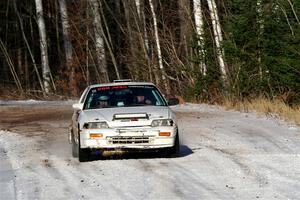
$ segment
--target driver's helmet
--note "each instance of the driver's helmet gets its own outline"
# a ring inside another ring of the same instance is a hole
[[[108,105],[109,96],[104,96],[106,95],[98,97],[97,102],[97,107],[104,108],[102,107],[107,107]]]
[[[102,96],[101,96],[97,99],[100,101],[105,101],[109,100],[109,96],[104,95]]]

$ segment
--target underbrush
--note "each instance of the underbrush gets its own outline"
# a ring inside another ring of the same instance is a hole
[[[271,100],[264,98],[255,98],[257,99],[242,101],[237,101],[229,99],[225,99],[222,104],[226,109],[231,109],[241,111],[243,112],[256,111],[261,114],[268,115],[272,115],[274,114],[280,118],[286,120],[295,122],[299,127],[300,125],[300,106],[297,106],[291,107],[286,104],[281,100],[275,99],[276,100]]]
[[[57,95],[59,94],[50,93],[46,95],[44,95],[42,91],[36,90],[28,90],[21,93],[13,87],[0,87],[0,100],[26,100],[30,99],[39,100],[64,100],[71,99],[73,98],[66,95]]]

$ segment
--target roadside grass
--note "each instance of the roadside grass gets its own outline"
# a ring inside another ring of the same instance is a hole
[[[296,107],[291,107],[286,104],[281,100],[269,100],[265,98],[257,98],[250,101],[234,101],[229,99],[225,99],[222,104],[222,106],[226,109],[231,109],[243,112],[255,111],[259,113],[259,114],[263,114],[269,116],[279,117],[281,119],[289,121],[295,122],[296,125],[300,126],[300,106]]]

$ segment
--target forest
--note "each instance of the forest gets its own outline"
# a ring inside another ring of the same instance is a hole
[[[117,0],[110,1],[102,0],[0,0],[0,97],[10,93],[22,96],[59,96],[78,97],[85,87],[90,84],[110,82],[116,79],[128,79],[153,82],[167,95],[181,95],[185,100],[217,103],[226,97],[242,101],[262,97],[269,99],[279,99],[290,105],[300,105],[300,1],[296,0]]]

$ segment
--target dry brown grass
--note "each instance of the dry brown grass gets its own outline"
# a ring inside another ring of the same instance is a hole
[[[299,127],[300,125],[300,106],[296,107],[291,107],[285,104],[283,101],[279,100],[269,100],[265,98],[257,98],[250,101],[246,101],[242,102],[238,101],[233,101],[229,99],[224,100],[223,102],[223,106],[227,109],[232,109],[244,112],[255,111],[256,111],[261,114],[269,115],[276,114],[279,118],[290,121],[295,122]]]

